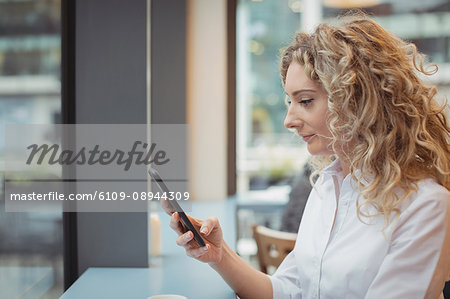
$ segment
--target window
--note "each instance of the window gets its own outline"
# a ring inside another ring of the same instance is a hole
[[[265,189],[272,185],[288,185],[293,177],[301,171],[302,167],[308,156],[305,145],[300,139],[287,130],[283,124],[287,109],[284,102],[284,94],[278,69],[279,53],[281,47],[287,45],[300,27],[301,16],[300,11],[300,1],[275,1],[271,0],[261,1],[239,0],[237,8],[237,124],[238,131],[237,136],[237,193],[244,192],[250,190]]]
[[[0,117],[2,125],[23,123],[32,124],[48,124],[60,122],[61,113],[60,79],[61,47],[60,27],[61,5],[60,0],[11,1],[0,1]],[[4,190],[0,189],[0,291],[5,298],[15,298],[19,296],[38,298],[57,298],[63,293],[62,213],[5,213]],[[0,161],[0,176],[2,180],[6,170],[4,161]],[[4,141],[0,141],[0,154],[4,153],[5,148]]]
[[[441,0],[423,1],[419,0],[405,1],[357,1],[325,0],[323,3],[323,18],[326,20],[337,16],[344,13],[349,9],[354,8],[361,8],[374,18],[383,27],[402,39],[412,42],[416,45],[419,51],[427,55],[429,61],[437,64],[439,68],[438,72],[430,77],[424,79],[431,83],[437,85],[438,91],[437,100],[444,104],[445,100],[450,98],[450,1],[446,0]],[[354,5],[350,5],[356,3],[361,6]]]
[[[304,142],[284,127],[284,119],[288,109],[285,103],[285,95],[279,73],[279,52],[281,47],[288,45],[301,25],[301,1],[297,0],[282,1],[270,0],[251,1],[247,0],[239,0],[237,4],[236,27],[236,112],[237,125],[236,156],[237,187],[238,201],[237,252],[251,264],[256,265],[256,245],[253,240],[251,228],[253,224],[260,224],[276,229],[280,229],[282,212],[287,201],[291,183],[295,176],[301,174],[308,155]]]

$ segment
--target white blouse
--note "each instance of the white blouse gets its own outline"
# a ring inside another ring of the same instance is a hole
[[[347,298],[371,298],[376,299],[401,298],[443,298],[442,293],[445,281],[450,278],[450,192],[430,178],[418,183],[418,191],[408,197],[402,205],[400,217],[386,228],[383,235],[384,216],[360,219],[371,224],[362,223],[357,216],[356,200],[358,193],[356,184],[349,175],[344,178],[338,159],[326,168],[310,194],[299,229],[295,248],[286,258],[274,274],[270,277],[273,289],[273,298],[309,298]]]

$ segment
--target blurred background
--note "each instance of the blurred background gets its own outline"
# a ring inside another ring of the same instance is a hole
[[[57,0],[39,0],[35,1],[0,1],[0,121],[2,133],[0,144],[0,153],[4,152],[4,125],[21,123],[38,124],[60,123],[61,107],[61,2]],[[57,298],[63,291],[63,264],[62,213],[5,213],[5,206],[3,202],[3,176],[6,162],[2,159],[0,163],[0,175],[2,182],[0,212],[0,298],[30,298],[36,295],[43,298]]]
[[[399,37],[415,43],[420,51],[428,55],[430,61],[438,64],[439,72],[426,80],[438,86],[440,100],[450,97],[450,0],[323,0],[236,0],[227,21],[233,30],[223,46],[232,48],[228,63],[232,63],[231,88],[232,93],[225,101],[233,101],[231,113],[226,120],[234,122],[229,128],[237,128],[231,132],[221,132],[230,139],[227,144],[234,144],[235,157],[225,162],[233,164],[234,174],[228,175],[225,184],[231,187],[225,197],[237,201],[237,251],[251,263],[256,263],[256,246],[252,238],[251,225],[261,224],[278,230],[282,228],[282,215],[293,191],[303,176],[303,167],[308,158],[304,143],[285,129],[283,123],[286,111],[283,92],[278,71],[278,56],[280,48],[288,44],[297,30],[310,28],[322,20],[331,19],[351,8],[362,8],[384,27]],[[61,123],[61,0],[0,0],[0,123],[4,131],[4,124],[29,123]],[[56,298],[64,291],[63,266],[63,238],[62,213],[6,213],[2,202],[0,208],[0,298],[10,298],[31,296],[45,298]],[[284,230],[296,231],[299,222],[295,222]],[[0,158],[0,180],[3,180],[4,162]],[[4,148],[3,136],[0,140],[0,156]],[[208,12],[213,15],[222,13],[218,10]],[[3,182],[0,191],[3,200]]]

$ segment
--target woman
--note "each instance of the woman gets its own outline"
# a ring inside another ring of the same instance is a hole
[[[423,58],[416,50],[415,46],[398,39],[365,16],[343,17],[337,25],[320,24],[313,34],[299,33],[291,45],[283,50],[281,62],[281,77],[287,96],[288,110],[284,125],[303,138],[312,157],[316,179],[304,212],[295,248],[286,258],[273,276],[266,275],[250,267],[233,252],[224,241],[219,223],[214,217],[203,220],[191,218],[208,244],[200,248],[193,239],[192,233],[181,231],[177,212],[172,214],[170,225],[179,235],[176,242],[185,248],[188,255],[211,265],[242,298],[439,298],[450,273],[450,169],[449,128],[444,113],[435,100],[436,88],[425,84],[418,78],[418,73],[429,75],[423,66]]]

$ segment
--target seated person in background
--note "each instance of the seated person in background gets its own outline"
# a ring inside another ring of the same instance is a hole
[[[208,264],[218,272],[241,298],[293,298],[298,299],[321,298],[371,299],[404,298],[443,298],[442,291],[450,273],[450,153],[449,137],[450,129],[444,109],[436,100],[437,89],[421,81],[419,74],[428,75],[434,73],[424,69],[424,58],[412,44],[397,38],[366,16],[356,15],[341,18],[337,24],[321,23],[312,34],[299,33],[282,54],[280,71],[288,105],[285,126],[302,137],[312,158],[313,172],[319,174],[306,204],[295,247],[287,256],[274,274],[270,276],[256,270],[242,260],[223,240],[221,226],[214,216],[205,220],[189,217],[207,243],[201,248],[193,238],[192,232],[183,231],[178,213],[172,213],[167,202],[162,200],[163,206],[171,216],[170,227],[178,233],[177,244],[185,248],[187,255]]]
[[[305,206],[312,187],[311,188],[310,177],[311,171],[308,163],[306,163],[301,174],[295,177],[292,184],[292,188],[289,194],[289,200],[285,207],[283,212],[280,230],[286,232],[297,233],[302,217]]]

